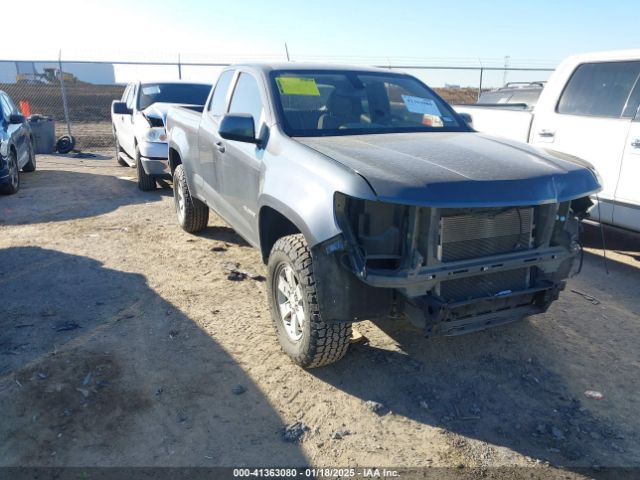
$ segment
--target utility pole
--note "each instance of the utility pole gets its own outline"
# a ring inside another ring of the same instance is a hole
[[[503,82],[503,86],[505,86],[507,82],[507,78],[508,70],[507,70],[510,65],[510,61],[511,57],[508,55],[504,57],[504,65]]]
[[[482,62],[480,58],[478,60],[480,64],[480,71],[479,84],[477,100],[479,100],[482,93],[483,76],[483,72],[484,70]]]
[[[288,62],[290,62],[290,57],[288,47],[286,42],[284,43],[286,55],[287,61]]]
[[[64,117],[66,123],[68,136],[70,141],[72,137],[71,132],[69,113],[68,106],[67,98],[64,79],[64,74],[61,57],[61,49],[59,52],[58,64],[59,70],[59,79],[63,104]]]

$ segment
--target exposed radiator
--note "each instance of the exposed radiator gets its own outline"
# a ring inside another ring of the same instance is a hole
[[[440,247],[439,253],[441,261],[447,262],[500,254],[530,248],[533,223],[534,211],[532,207],[524,208],[497,209],[490,211],[483,211],[476,213],[467,213],[460,215],[441,216]]]
[[[440,232],[439,259],[443,262],[448,262],[502,254],[531,248],[534,213],[534,207],[484,210],[476,213],[467,211],[461,214],[454,212],[446,213],[441,217]],[[483,274],[461,279],[442,282],[440,286],[440,296],[447,301],[459,301],[496,295],[502,293],[514,292],[528,288],[530,275],[528,267],[515,270]]]

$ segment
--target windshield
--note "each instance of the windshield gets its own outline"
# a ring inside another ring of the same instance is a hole
[[[142,84],[139,99],[139,109],[143,110],[154,103],[158,102],[188,104],[200,105],[204,105],[211,89],[211,85],[179,83],[174,84],[164,83],[155,83],[153,84]]]
[[[289,136],[320,136],[431,131],[468,131],[468,127],[460,120],[450,107],[431,90],[416,79],[408,75],[368,72],[295,70],[291,71],[276,71],[271,73],[276,103],[282,118],[283,128]]]

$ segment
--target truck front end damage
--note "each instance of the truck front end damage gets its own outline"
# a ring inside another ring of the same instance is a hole
[[[356,199],[336,193],[335,202],[336,219],[344,235],[316,247],[316,254],[333,258],[333,282],[347,284],[345,288],[333,288],[333,309],[327,308],[334,320],[352,315],[350,320],[375,317],[373,310],[381,310],[378,314],[404,317],[421,327],[428,336],[461,334],[517,320],[546,310],[564,287],[565,281],[574,271],[574,263],[581,249],[578,239],[579,220],[586,215],[591,203],[587,197],[559,203],[482,208],[442,208],[401,205]],[[318,289],[323,304],[329,303],[328,289]],[[350,295],[343,300],[350,306],[340,306],[345,291]]]

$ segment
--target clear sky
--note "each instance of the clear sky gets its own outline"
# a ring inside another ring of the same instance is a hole
[[[554,67],[563,57],[580,52],[640,47],[640,0],[592,1],[502,1],[484,2],[468,0],[449,1],[381,0],[358,1],[348,0],[246,0],[152,0],[31,0],[27,2],[10,0],[3,2],[4,38],[22,38],[3,45],[1,59],[53,59],[60,49],[65,59],[135,60],[176,60],[178,52],[184,61],[241,61],[251,59],[284,59],[284,41],[288,44],[292,60],[329,60],[357,63],[420,63],[454,65],[479,64],[501,66],[508,54],[512,66]],[[472,83],[476,77],[449,71],[438,79],[449,77],[449,83]]]

